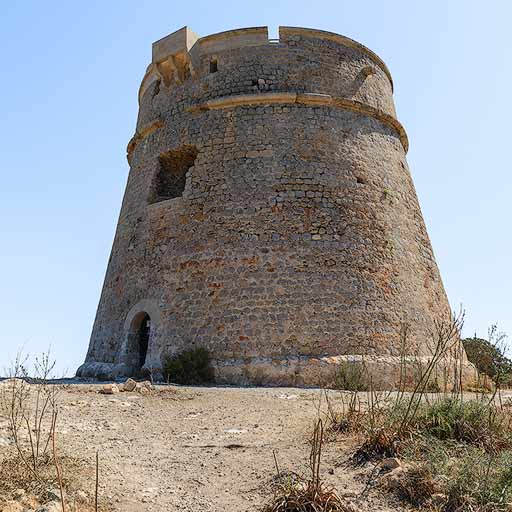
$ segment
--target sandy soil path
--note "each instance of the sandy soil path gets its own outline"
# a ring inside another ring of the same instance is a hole
[[[61,408],[58,430],[59,443],[63,451],[77,455],[93,468],[96,449],[100,452],[100,494],[118,509],[127,512],[143,511],[154,512],[169,511],[256,512],[271,496],[269,484],[276,471],[272,451],[276,451],[281,470],[305,471],[309,452],[308,439],[317,414],[320,391],[288,388],[223,388],[159,387],[149,395],[125,392],[113,395],[99,394],[100,385],[73,385],[63,386],[60,396]],[[374,491],[364,498],[359,497],[365,486],[368,469],[347,468],[343,464],[352,449],[347,442],[339,441],[325,444],[322,472],[328,482],[363,511],[388,512],[402,509]],[[82,489],[92,493],[94,481],[90,472],[88,477],[83,477]]]

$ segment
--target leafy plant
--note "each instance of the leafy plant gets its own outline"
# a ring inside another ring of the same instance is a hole
[[[512,448],[511,415],[492,403],[482,400],[471,400],[463,401],[448,397],[422,404],[417,414],[415,429],[424,435],[431,435],[440,440],[452,440],[462,443],[471,444],[485,449],[490,452],[506,448]]]
[[[490,377],[496,381],[498,385],[503,385],[508,386],[512,385],[512,361],[504,354],[505,350],[506,334],[497,331],[497,325],[492,325],[488,332],[488,340],[480,338],[475,336],[462,340],[467,355],[470,362],[474,364],[478,371]]]
[[[490,453],[482,448],[467,444],[440,440],[429,436],[416,438],[410,442],[404,455],[407,461],[404,472],[394,490],[400,498],[420,508],[445,512],[463,511],[486,512],[504,512],[509,510],[509,504],[512,499],[512,453],[509,449],[500,453]],[[433,509],[432,498],[435,494],[439,501]]]

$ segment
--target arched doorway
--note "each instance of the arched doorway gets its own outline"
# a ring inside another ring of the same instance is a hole
[[[141,312],[134,317],[132,323],[131,333],[133,352],[133,361],[136,366],[136,371],[140,372],[146,361],[151,331],[151,320],[149,315],[145,312]]]

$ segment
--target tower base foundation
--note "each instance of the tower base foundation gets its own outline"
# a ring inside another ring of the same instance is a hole
[[[243,360],[235,360],[213,361],[216,384],[247,386],[254,385],[263,386],[318,387],[367,390],[371,388],[375,390],[395,390],[400,388],[413,389],[419,378],[425,371],[430,361],[428,357],[421,357],[341,355],[317,357],[304,356],[277,358],[250,358]],[[449,360],[440,363],[433,371],[426,391],[437,392],[452,390],[455,382],[461,382],[464,389],[473,386],[477,381],[477,373],[474,366],[466,361]],[[89,362],[82,365],[77,372],[77,377],[104,380],[109,380],[132,376],[133,372],[124,364],[97,362]],[[152,368],[153,379],[164,381],[162,369]]]

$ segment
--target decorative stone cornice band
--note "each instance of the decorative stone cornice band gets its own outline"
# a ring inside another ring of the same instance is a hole
[[[244,106],[281,104],[298,104],[312,106],[327,106],[355,112],[375,119],[393,129],[397,134],[406,153],[409,147],[408,138],[404,128],[398,120],[383,111],[357,101],[341,98],[335,98],[327,94],[304,93],[260,93],[258,94],[250,94],[226,96],[210,100],[202,104],[191,107],[186,110],[191,113]],[[145,125],[137,131],[128,144],[127,149],[127,159],[130,164],[132,154],[137,144],[149,135],[165,125],[162,120],[157,120]]]
[[[131,157],[134,150],[138,143],[152,133],[158,129],[164,126],[163,120],[157,120],[143,126],[140,130],[137,130],[134,136],[130,140],[127,146],[127,159],[130,165],[131,163]]]
[[[409,146],[407,134],[401,123],[392,116],[378,109],[357,101],[341,98],[336,98],[325,94],[305,93],[301,94],[295,93],[261,93],[257,94],[250,94],[226,96],[210,100],[202,104],[186,109],[190,112],[230,108],[241,106],[280,104],[298,104],[316,106],[328,106],[358,113],[373,118],[390,127],[396,132],[406,152]]]

